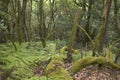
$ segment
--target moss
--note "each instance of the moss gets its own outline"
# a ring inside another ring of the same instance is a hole
[[[66,50],[67,52],[68,47],[66,46],[62,47],[60,50],[60,54],[64,54],[65,52]]]
[[[64,54],[66,50],[67,51],[68,51],[68,47],[66,46],[62,47],[60,50],[60,54]],[[76,49],[72,49],[72,51],[75,55],[76,54],[80,53],[80,50],[78,49],[74,50]]]
[[[80,53],[80,51],[81,50],[77,49],[72,51],[76,54]]]
[[[114,57],[113,56],[112,50],[111,52],[110,48],[106,48],[105,52],[106,50],[106,55],[105,56],[108,62],[109,61],[113,61]]]
[[[60,59],[54,58],[53,58],[47,66],[45,70],[45,75],[51,80],[73,80],[71,76],[69,74],[62,66],[62,61]]]
[[[69,74],[62,66],[58,66],[54,71],[49,73],[48,76],[48,78],[51,78],[53,80],[73,80],[71,76]]]
[[[96,37],[94,42],[95,42],[93,46],[94,49],[97,50],[98,50],[98,48],[100,44],[99,42],[103,34],[103,32],[105,28],[102,24],[102,26],[100,28],[98,33]]]
[[[86,57],[81,59],[80,59],[75,62],[72,66],[72,72],[75,73],[79,71],[83,68],[89,65],[96,64],[104,64],[111,68],[114,68],[120,70],[120,66],[116,64],[112,61],[109,61],[109,63],[105,57]]]
[[[56,58],[52,58],[52,59],[48,65],[47,66],[45,70],[45,74],[48,74],[49,72],[49,70],[54,70],[56,65],[61,65],[62,63],[62,61],[61,60]]]

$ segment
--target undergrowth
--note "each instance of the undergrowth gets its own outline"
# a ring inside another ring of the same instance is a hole
[[[65,44],[62,42],[61,41],[59,45],[59,42],[49,42],[48,41],[47,46],[46,48],[42,48],[42,46],[40,42],[24,42],[26,43],[22,43],[21,47],[18,43],[15,43],[17,48],[17,51],[15,51],[14,46],[10,43],[0,44],[0,80],[54,80],[52,79],[58,80],[62,80],[55,77],[57,76],[53,76],[49,77],[47,75],[37,76],[34,74],[34,68],[39,67],[43,67],[41,68],[45,69],[48,63],[44,64],[41,62],[45,62],[50,60],[51,58],[56,57],[61,59],[62,57],[63,61],[66,57],[66,54],[68,53],[58,54],[60,53],[59,49],[56,48],[61,48],[61,45]],[[83,58],[87,56],[92,56],[92,52],[91,50],[89,51],[83,51],[77,54],[73,54],[73,62],[74,62],[80,59],[81,58]],[[61,75],[60,77],[62,77]],[[82,55],[84,56],[81,56]]]
[[[48,46],[46,48],[42,48],[40,42],[30,42],[28,43],[23,43],[20,47],[18,43],[16,43],[16,45],[18,49],[18,51],[15,51],[13,45],[11,43],[1,44],[0,45],[1,49],[0,47],[0,80],[2,79],[13,80],[38,80],[40,79],[35,79],[39,77],[35,77],[33,73],[33,69],[32,68],[36,67],[40,61],[42,61],[49,60],[52,56],[53,55],[55,54],[55,44],[51,43],[48,43]],[[46,77],[42,77],[40,78],[44,78]],[[46,79],[42,79],[40,80],[44,80]]]

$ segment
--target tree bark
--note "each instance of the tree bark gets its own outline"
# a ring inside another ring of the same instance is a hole
[[[50,8],[50,20],[48,25],[48,29],[46,30],[48,30],[47,35],[47,39],[50,38],[51,34],[52,35],[54,27],[55,27],[55,0],[49,0]]]
[[[118,1],[116,0],[114,0],[114,15],[115,25],[118,29],[120,33],[120,25],[118,17],[118,10],[119,12],[118,3],[117,5]]]
[[[72,29],[71,35],[69,40],[68,47],[67,60],[67,62],[71,62],[72,60],[72,47],[74,43],[74,41],[76,37],[76,32],[78,27],[80,15],[81,13],[81,8],[79,7],[75,15],[74,22]]]
[[[23,36],[22,25],[22,21],[21,8],[21,4],[20,0],[18,0],[18,16],[17,21],[18,33],[18,39],[19,45],[21,45],[23,40]]]
[[[44,0],[40,0],[39,3],[39,26],[40,32],[39,30],[40,39],[42,43],[43,48],[45,48],[47,44],[46,44],[47,30],[45,25],[44,12],[43,8],[44,6]]]
[[[88,10],[87,15],[87,21],[85,27],[86,32],[90,35],[91,34],[90,29],[91,31],[90,24],[91,12],[92,8],[93,0],[89,0]],[[90,41],[86,35],[85,39],[85,43],[88,43]]]
[[[102,52],[104,44],[105,37],[108,23],[108,18],[111,6],[112,0],[107,0],[104,8],[103,15],[103,22],[101,27],[100,28],[95,40],[94,50],[98,52],[100,54]]]
[[[118,16],[118,12],[119,10],[117,2],[118,4],[118,0],[114,0],[114,16],[115,24],[115,28],[116,26],[120,35],[120,26]],[[115,60],[115,64],[120,56],[120,52],[119,51],[114,55],[116,55]]]
[[[21,12],[22,22],[21,20],[22,24],[22,28],[24,32],[24,39],[25,41],[29,41],[28,29],[26,23],[26,10],[27,0],[23,0],[22,8]]]
[[[29,28],[28,35],[30,40],[28,41],[33,41],[34,39],[33,35],[31,34],[35,34],[33,30],[32,26],[31,22],[32,24],[32,2],[34,1],[30,0],[30,3],[27,5],[31,7],[30,8],[28,12],[27,11],[28,19],[28,24],[27,24]]]

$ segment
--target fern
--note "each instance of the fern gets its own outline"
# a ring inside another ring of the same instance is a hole
[[[40,45],[42,45],[38,42],[35,43],[35,42],[31,43],[23,43],[22,46],[19,46],[17,42],[16,44],[18,45],[16,45],[18,49],[18,51],[15,51],[13,46],[11,46],[13,45],[9,43],[5,44],[0,44],[0,48],[1,46],[0,51],[0,75],[3,75],[6,70],[6,72],[8,71],[13,67],[15,67],[15,70],[12,71],[8,77],[7,80],[14,80],[12,79],[19,80],[28,80],[26,79],[34,80],[37,78],[32,75],[34,75],[33,72],[32,68],[36,67],[40,61],[45,61],[50,59],[55,52],[56,46],[55,44],[51,43],[45,48],[40,48]],[[45,79],[41,79],[41,78],[38,80],[43,80]]]

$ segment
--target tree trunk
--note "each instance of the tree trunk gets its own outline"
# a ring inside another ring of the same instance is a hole
[[[29,1],[31,2],[27,5],[31,7],[30,8],[28,12],[27,11],[28,15],[27,13],[28,17],[27,15],[28,20],[28,24],[27,24],[29,28],[29,29],[28,33],[29,31],[28,35],[31,42],[32,41],[34,40],[33,34],[35,34],[33,30],[32,26],[31,22],[32,24],[32,19],[31,21],[32,17],[32,0]]]
[[[48,28],[47,39],[51,37],[50,36],[53,34],[53,30],[55,26],[55,0],[49,0],[50,8],[50,20],[48,24]]]
[[[118,1],[116,0],[114,0],[114,15],[115,25],[118,29],[120,33],[120,25],[118,17],[118,10],[119,12],[118,3],[117,5]]]
[[[100,52],[102,52],[104,44],[105,36],[108,23],[108,18],[111,6],[112,0],[107,0],[107,1],[104,8],[103,15],[103,21],[102,26],[101,26],[97,35],[95,39],[94,50],[98,52],[100,55]]]
[[[21,45],[21,44],[23,40],[23,36],[22,25],[22,21],[21,8],[21,4],[20,0],[18,0],[18,16],[17,21],[18,33],[18,41],[20,45]]]
[[[44,12],[43,8],[44,4],[44,2],[43,4],[44,0],[40,0],[39,3],[39,26],[40,32],[39,30],[40,38],[40,39],[42,43],[43,48],[45,48],[47,44],[46,44],[47,30],[45,25]]]
[[[103,15],[104,19],[103,22],[103,26],[104,28],[102,36],[99,43],[98,53],[102,52],[104,46],[104,42],[107,28],[108,22],[108,18],[111,6],[112,2],[112,0],[108,0],[106,3]]]
[[[25,41],[29,41],[28,29],[26,25],[26,10],[27,0],[23,0],[22,9],[21,13],[22,21],[21,20],[22,24],[22,28],[24,33],[24,39]]]
[[[115,24],[115,28],[116,26],[120,35],[120,26],[118,16],[118,12],[119,10],[117,2],[118,4],[118,0],[114,0],[114,16]],[[115,64],[120,56],[120,52],[119,51],[114,55],[116,55],[115,60]]]
[[[85,27],[86,32],[90,35],[91,35],[90,29],[91,31],[90,24],[91,12],[93,1],[94,0],[89,0],[88,10],[87,15],[87,21]],[[90,41],[86,35],[85,39],[85,43],[88,43]]]
[[[72,47],[74,43],[74,41],[76,37],[76,32],[78,27],[80,15],[81,13],[81,8],[79,7],[75,15],[74,22],[72,29],[71,35],[69,40],[68,47],[67,60],[67,62],[71,62],[72,60]]]

